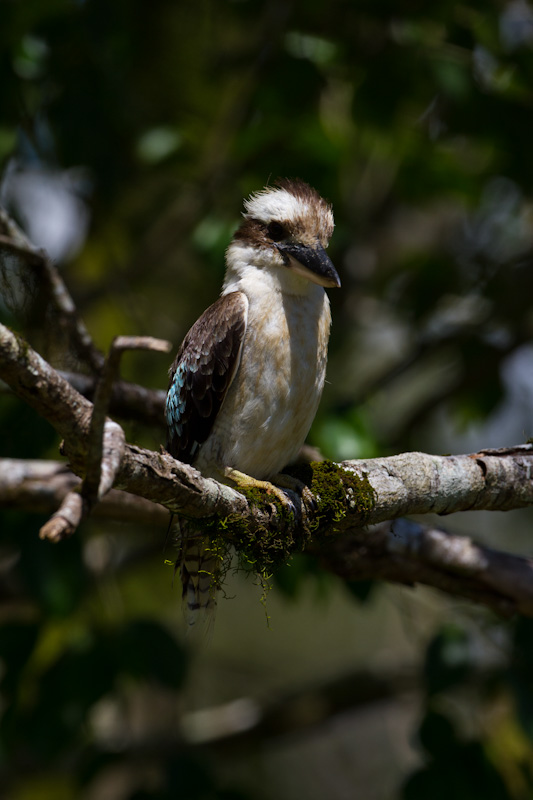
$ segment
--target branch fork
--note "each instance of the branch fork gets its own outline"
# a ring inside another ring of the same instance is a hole
[[[167,353],[172,345],[168,342],[150,337],[138,337],[118,336],[113,341],[97,384],[89,426],[88,444],[85,462],[85,475],[80,486],[69,492],[63,500],[60,507],[40,530],[39,537],[56,543],[73,534],[82,521],[113,487],[125,452],[125,435],[120,425],[106,417],[114,383],[119,369],[121,357],[126,350],[141,349]]]

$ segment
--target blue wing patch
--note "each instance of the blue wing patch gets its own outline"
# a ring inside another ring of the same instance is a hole
[[[167,449],[175,458],[191,464],[199,448],[208,437],[225,396],[237,369],[246,327],[248,300],[242,292],[234,292],[223,296],[205,311],[186,335],[170,371],[170,380],[166,403],[166,417],[168,428]]]
[[[186,373],[187,369],[185,364],[181,363],[177,368],[169,388],[166,400],[166,418],[168,426],[177,437],[181,436],[183,431],[183,426],[180,420],[184,414],[186,406],[186,398],[183,391],[185,386]]]

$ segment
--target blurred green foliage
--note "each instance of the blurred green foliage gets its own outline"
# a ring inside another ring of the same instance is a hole
[[[337,228],[329,250],[342,276],[343,290],[331,293],[334,319],[328,385],[310,440],[330,458],[348,458],[430,446],[450,449],[443,440],[441,420],[479,424],[501,406],[509,410],[504,435],[531,436],[531,386],[521,361],[513,374],[522,391],[518,404],[504,375],[506,365],[531,347],[533,332],[532,203],[533,13],[527,2],[465,3],[369,0],[215,0],[187,1],[5,0],[0,4],[0,160],[4,174],[0,197],[40,245],[56,246],[61,269],[96,343],[105,350],[115,334],[150,334],[178,342],[196,317],[216,297],[222,277],[224,250],[238,221],[243,196],[279,176],[300,176],[333,202]],[[220,783],[207,754],[177,741],[162,748],[136,740],[134,698],[145,693],[144,722],[161,691],[173,709],[184,683],[188,658],[166,615],[170,581],[161,589],[161,556],[147,555],[140,570],[126,571],[127,553],[141,553],[145,535],[133,526],[87,525],[84,535],[53,549],[37,540],[38,516],[2,511],[1,663],[0,792],[10,800],[56,800],[97,796],[99,781],[120,775],[116,798],[272,798],[268,784],[244,795],[231,780]],[[490,710],[494,691],[507,701],[493,725],[464,726],[445,699],[455,692],[471,693],[473,666],[470,635],[454,621],[432,640],[420,670],[425,704],[419,734],[423,764],[404,785],[403,798],[527,798],[533,790],[533,777],[525,755],[533,730],[531,622],[522,620],[507,630],[500,667],[477,678],[478,706]],[[0,313],[60,368],[79,369],[21,264],[11,257],[2,263]],[[58,443],[51,429],[10,396],[0,396],[1,456],[53,457]],[[278,573],[277,586],[296,601],[310,577],[323,598],[329,584],[315,562],[303,558]],[[135,354],[124,358],[123,377],[163,389],[167,364],[159,355]],[[162,441],[163,432],[129,426],[129,438],[154,448]],[[375,596],[374,584],[347,586],[359,603]],[[333,783],[320,796],[334,797]]]

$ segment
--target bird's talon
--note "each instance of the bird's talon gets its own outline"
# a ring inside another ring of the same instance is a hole
[[[296,509],[295,505],[291,499],[287,492],[273,484],[269,483],[266,489],[267,493],[271,495],[276,498],[283,508],[289,512],[294,515],[296,513]]]
[[[308,486],[300,480],[290,475],[284,473],[280,473],[274,477],[276,484],[292,491],[298,496],[308,510],[316,512],[318,508],[316,499]]]
[[[302,498],[304,501],[306,506],[314,513],[318,510],[318,504],[313,494],[308,486],[304,485],[302,492]]]

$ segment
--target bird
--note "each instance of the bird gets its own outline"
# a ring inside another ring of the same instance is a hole
[[[279,495],[282,491],[273,485],[283,468],[295,460],[315,417],[325,380],[331,313],[326,288],[339,288],[342,282],[326,251],[334,228],[333,208],[316,190],[302,180],[284,178],[245,198],[243,219],[226,251],[226,269],[220,298],[203,313],[187,333],[169,371],[169,386],[166,400],[167,450],[172,456],[197,468],[203,475],[229,484],[262,486]],[[180,571],[183,597],[191,626],[200,610],[213,611],[216,605],[217,558],[209,549],[209,539],[197,532],[188,536],[186,520],[181,533],[176,568]]]

